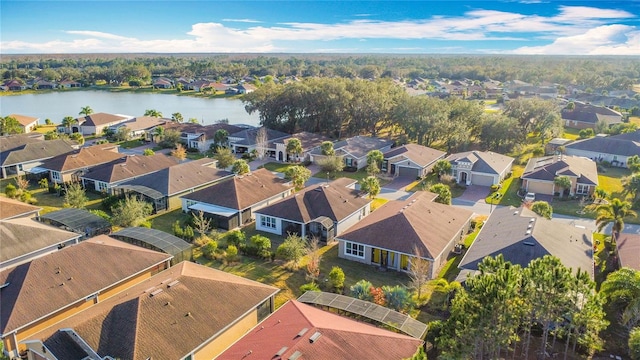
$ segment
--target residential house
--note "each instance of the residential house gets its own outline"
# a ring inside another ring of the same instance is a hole
[[[620,267],[626,267],[640,271],[640,234],[620,233],[616,240],[618,258]]]
[[[35,259],[31,261],[0,272],[0,284],[3,284],[0,293],[0,315],[0,335],[4,344],[4,352],[11,357],[18,357],[27,347],[22,341],[40,331],[74,314],[87,309],[97,303],[101,302],[146,279],[169,266],[170,255],[140,248],[102,235]]]
[[[526,208],[498,207],[491,214],[483,226],[473,243],[464,256],[458,267],[463,270],[461,280],[465,278],[467,274],[478,271],[478,264],[487,256],[494,257],[501,254],[505,261],[525,267],[533,260],[549,255],[559,258],[563,265],[570,268],[574,271],[580,270],[586,272],[593,278],[593,248],[591,231],[583,228],[542,218]]]
[[[230,134],[241,132],[244,128],[240,126],[221,123],[209,125],[205,125],[190,123],[181,123],[169,122],[164,125],[165,131],[170,130],[176,130],[181,132],[181,141],[186,144],[187,148],[191,148],[198,149],[201,153],[209,150],[211,146],[215,144],[215,135],[218,130],[223,130]],[[153,130],[148,132],[150,140],[153,136]]]
[[[10,117],[15,118],[20,124],[21,129],[22,127],[23,133],[29,133],[35,130],[37,127],[39,123],[39,118],[35,117],[26,116],[26,115],[15,114],[11,114],[7,116]]]
[[[250,152],[257,149],[262,144],[257,144],[257,135],[260,128],[249,128],[230,134],[228,138],[231,149],[236,153],[241,153]],[[266,129],[266,141],[264,145],[263,151],[268,151],[268,143],[286,138],[290,136],[289,134],[275,130],[270,129]]]
[[[78,145],[70,141],[62,139],[55,139],[53,140],[38,140],[34,142],[22,143],[17,146],[12,146],[8,144],[11,149],[0,154],[0,166],[3,178],[13,175],[33,174],[37,174],[45,171],[39,167],[46,161],[55,157],[70,153],[78,149]],[[0,142],[6,141],[9,143],[16,139],[0,138]]]
[[[311,306],[291,299],[217,357],[218,360],[291,359],[321,360],[330,359],[349,359],[354,358],[374,360],[409,359],[423,343],[422,340],[387,330]]]
[[[420,178],[428,175],[434,165],[437,161],[442,159],[446,156],[445,152],[416,144],[407,144],[389,150],[384,153],[384,160],[380,165],[382,175],[395,177],[398,176],[416,178]]]
[[[150,156],[130,155],[105,164],[91,168],[89,171],[80,176],[80,180],[84,188],[88,190],[107,194],[111,193],[111,189],[118,184],[149,174],[162,170],[180,163],[177,158],[163,154],[155,154]]]
[[[618,112],[606,107],[592,105],[576,101],[574,102],[575,108],[573,109],[568,109],[565,107],[561,112],[561,116],[565,123],[566,127],[578,129],[594,128],[598,122],[602,121],[608,126],[621,123],[622,121],[622,115]]]
[[[35,90],[49,90],[57,88],[57,84],[53,82],[47,81],[43,79],[39,79],[32,84],[31,88]]]
[[[78,150],[51,158],[44,161],[39,167],[49,172],[49,180],[53,183],[61,184],[74,181],[79,181],[81,176],[87,173],[91,168],[123,158],[126,155],[118,153],[118,145],[107,144],[105,145],[96,145],[88,147],[83,147]]]
[[[494,152],[486,151],[469,151],[449,155],[446,159],[451,163],[451,170],[453,176],[458,183],[469,185],[474,185],[489,186],[498,184],[510,174],[514,158]]]
[[[17,200],[4,197],[0,197],[0,220],[9,220],[17,218],[32,218],[38,216],[42,208],[37,206],[31,205]]]
[[[215,82],[217,83],[211,83],[210,86],[216,92],[220,92],[224,93],[229,88],[229,84],[219,83]]]
[[[27,88],[26,84],[21,80],[14,79],[12,80],[8,80],[3,83],[3,88],[10,91],[19,91],[26,90]]]
[[[79,82],[68,79],[66,79],[62,81],[58,84],[64,88],[71,88],[82,87],[82,84]]]
[[[297,162],[310,160],[311,156],[310,154],[312,150],[318,149],[323,142],[332,140],[331,139],[320,134],[305,132],[298,132],[300,133],[293,134],[287,137],[275,140],[267,153],[268,156],[272,157],[281,162]],[[288,141],[293,138],[298,139],[302,146],[302,152],[299,154],[288,154],[286,150]]]
[[[43,215],[38,216],[38,220],[46,224],[80,234],[82,239],[110,233],[112,229],[111,223],[105,219],[84,209],[70,208],[62,208],[64,209],[49,212]]]
[[[213,219],[213,225],[221,229],[230,230],[244,225],[255,220],[254,212],[277,201],[282,199],[291,194],[291,186],[278,176],[265,169],[259,169],[248,174],[240,176],[235,176],[229,180],[223,181],[189,194],[182,196],[182,211],[187,212],[195,212],[202,211],[206,217]]]
[[[70,131],[73,133],[79,132],[85,135],[101,135],[104,129],[131,120],[132,116],[111,114],[105,113],[94,113],[86,116],[77,118],[77,124],[72,125]],[[65,130],[69,130],[65,128],[60,128]]]
[[[238,91],[238,93],[243,94],[247,94],[252,92],[256,90],[257,89],[255,85],[248,83],[245,82],[245,83],[240,84],[236,87]]]
[[[164,78],[158,78],[153,81],[153,86],[154,88],[165,89],[171,89],[173,86],[173,84],[171,80]]]
[[[205,80],[199,80],[189,83],[189,84],[187,88],[190,90],[195,90],[193,91],[199,92],[203,91],[210,87],[211,81]]]
[[[255,212],[256,216],[256,229],[262,231],[284,236],[289,233],[296,233],[303,237],[318,237],[320,241],[329,243],[337,236],[369,214],[371,200],[362,196],[353,187],[355,180],[344,178],[340,178],[328,183],[320,184],[309,187],[286,198]]]
[[[80,235],[75,233],[59,229],[42,223],[32,218],[24,217],[5,220],[0,220],[0,237],[2,240],[2,250],[0,253],[0,271],[4,269],[18,265],[59,250],[67,246],[77,244],[80,239]],[[4,203],[0,202],[0,206],[4,206]]]
[[[28,347],[31,356],[47,360],[88,358],[95,359],[145,359],[164,360],[187,359],[195,360],[216,358],[220,353],[274,311],[274,297],[279,289],[218,270],[188,262],[182,262],[109,299],[33,335],[23,342]]]
[[[126,122],[117,124],[109,127],[110,131],[117,132],[119,128],[124,127],[128,128],[129,134],[128,133],[129,138],[140,138],[142,137],[147,138],[147,134],[151,132],[155,128],[159,126],[163,126],[170,122],[170,119],[159,118],[147,116],[140,116],[130,120]]]
[[[585,157],[597,162],[608,161],[612,166],[627,167],[628,158],[636,155],[640,155],[640,129],[634,132],[610,136],[601,134],[591,138],[576,141],[565,146],[565,153],[568,155]]]
[[[378,150],[384,153],[392,148],[393,141],[373,137],[361,136],[357,136],[334,143],[334,149],[335,155],[344,157],[345,167],[359,169],[366,167],[366,157],[369,152],[373,150]],[[316,162],[320,159],[325,158],[320,149],[316,148],[310,152],[311,162]]]
[[[554,195],[558,194],[562,197],[565,193],[571,196],[576,195],[592,195],[598,184],[598,175],[596,163],[590,159],[582,157],[562,155],[555,155],[546,157],[532,158],[529,160],[522,176],[523,183],[522,186],[526,191],[546,195]],[[555,179],[560,176],[567,176],[571,181],[571,188],[562,190],[554,183]]]
[[[123,196],[127,194],[134,194],[153,204],[154,212],[159,212],[181,207],[181,201],[180,196],[187,194],[212,185],[220,181],[233,177],[234,173],[215,168],[216,161],[208,158],[204,158],[197,160],[183,163],[166,168],[159,171],[136,178],[117,185],[113,190],[113,194]]]
[[[418,192],[404,200],[389,201],[366,218],[356,224],[338,237],[339,245],[338,257],[400,271],[410,271],[410,260],[418,255],[431,264],[429,278],[436,278],[440,267],[445,264],[448,256],[456,244],[461,243],[469,230],[472,212],[464,209],[434,202],[437,195],[429,192]]]
[[[545,146],[545,155],[552,155],[560,153],[561,148],[564,148],[569,144],[573,142],[573,140],[562,138],[552,138]]]

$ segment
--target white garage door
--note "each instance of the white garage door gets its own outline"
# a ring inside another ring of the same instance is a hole
[[[493,180],[495,179],[491,176],[485,175],[480,175],[474,174],[472,178],[472,184],[475,185],[485,186],[489,186],[493,185]]]

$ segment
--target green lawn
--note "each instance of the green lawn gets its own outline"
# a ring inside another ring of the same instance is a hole
[[[406,190],[410,192],[421,191],[428,191],[429,187],[438,183],[439,181],[436,174],[431,173],[421,181],[417,181],[407,186]],[[456,184],[448,184],[453,198],[461,196],[464,192],[466,188],[463,186],[459,186]]]
[[[631,174],[628,169],[620,168],[605,168],[605,172],[599,172],[598,177],[599,187],[610,193],[612,198],[618,198],[622,199],[626,197],[622,193],[623,189],[621,180],[622,178]]]
[[[152,228],[163,231],[170,234],[173,234],[173,230],[172,225],[178,220],[181,224],[185,221],[189,219],[189,215],[182,212],[182,209],[177,209],[172,211],[155,214],[148,218],[152,221]]]
[[[489,204],[493,203],[494,205],[499,204],[499,205],[520,207],[522,200],[517,193],[520,188],[521,179],[520,178],[524,170],[524,167],[519,165],[513,165],[512,170],[512,176],[504,180],[501,188],[497,192],[501,194],[500,197],[495,197],[495,193],[489,194],[485,200]]]
[[[288,167],[296,164],[280,163],[274,162],[265,163],[263,167],[272,172],[284,173]]]
[[[579,129],[569,128],[565,127],[564,130],[562,137],[566,139],[572,140],[576,140],[579,139]]]
[[[365,169],[361,169],[356,172],[350,172],[344,171],[329,173],[329,179],[335,179],[343,177],[353,179],[359,182],[365,178],[369,176]],[[327,178],[327,173],[322,171],[312,175],[313,177],[325,179]],[[381,187],[383,186],[390,182],[390,181],[384,179],[378,178]]]
[[[129,149],[139,147],[144,145],[145,143],[139,139],[135,139],[133,140],[123,141],[118,143],[119,147],[125,149]]]

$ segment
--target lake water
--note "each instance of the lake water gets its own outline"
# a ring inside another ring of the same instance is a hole
[[[242,101],[238,99],[221,98],[209,99],[163,94],[156,94],[114,93],[106,91],[84,91],[53,92],[41,94],[30,94],[7,96],[0,96],[0,114],[4,116],[15,113],[40,118],[40,123],[44,124],[45,119],[49,118],[55,123],[60,123],[65,116],[72,116],[76,118],[82,107],[89,106],[96,112],[141,116],[148,109],[154,109],[160,111],[165,118],[170,118],[172,113],[178,112],[182,114],[185,121],[191,118],[196,118],[203,124],[211,124],[220,119],[229,119],[230,124],[240,124],[259,125],[259,113],[248,114],[245,110]]]

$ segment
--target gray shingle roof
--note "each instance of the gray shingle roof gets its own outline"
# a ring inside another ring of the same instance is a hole
[[[566,149],[571,149],[596,152],[606,154],[626,156],[640,155],[640,130],[639,130],[632,133],[606,137],[598,136],[574,142],[565,146]]]
[[[486,151],[488,152],[478,151],[469,151],[449,155],[446,159],[453,164],[459,161],[472,162],[472,171],[475,172],[491,174],[500,174],[511,165],[514,160],[514,158],[494,152]]]
[[[597,166],[595,162],[589,159],[582,157],[562,155],[563,156],[554,156],[534,158],[529,160],[522,176],[522,179],[528,179],[546,181],[553,181],[558,176],[577,176],[577,182],[582,184],[593,185],[598,185]]]
[[[396,160],[393,158],[400,157],[405,158],[417,164],[423,168],[435,163],[439,159],[443,158],[446,153],[442,151],[416,144],[408,144],[391,149],[384,153],[384,158],[390,160]]]
[[[74,148],[71,142],[61,139],[51,140],[27,144],[21,149],[12,151],[3,161],[2,165],[6,166],[28,162],[32,161],[48,159],[74,151]]]

